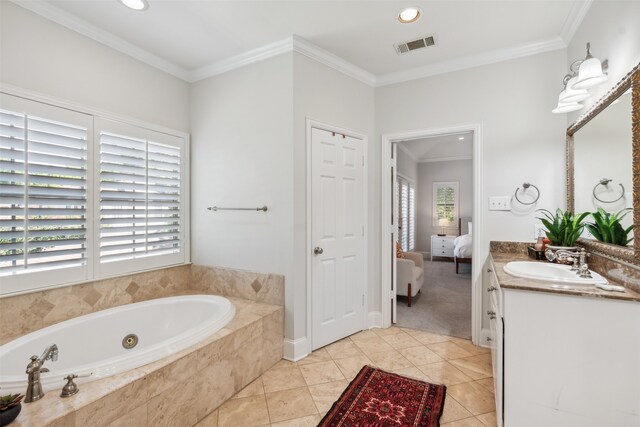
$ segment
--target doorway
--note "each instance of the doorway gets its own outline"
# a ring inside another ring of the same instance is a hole
[[[471,285],[472,245],[473,169],[472,163],[473,145],[473,132],[457,132],[406,141],[396,142],[396,182],[395,195],[397,208],[398,240],[396,244],[399,248],[396,258],[396,279],[397,283],[396,322],[397,326],[467,339],[471,339]]]
[[[472,154],[473,198],[471,213],[472,222],[458,218],[458,223],[473,222],[473,239],[471,245],[471,257],[477,261],[471,264],[471,338],[474,343],[480,344],[481,330],[482,289],[481,276],[482,261],[487,255],[487,249],[483,249],[482,220],[481,202],[482,198],[482,134],[480,124],[465,124],[446,128],[418,130],[382,135],[382,228],[383,242],[381,271],[382,277],[382,326],[387,327],[396,322],[398,313],[397,306],[398,295],[396,245],[399,238],[397,200],[394,196],[397,186],[398,148],[397,143],[455,134],[467,134],[472,141]],[[455,228],[460,227],[454,223]],[[454,270],[456,265],[452,263]]]

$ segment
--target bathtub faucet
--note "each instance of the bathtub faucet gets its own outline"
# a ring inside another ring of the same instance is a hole
[[[40,374],[42,373],[49,372],[49,369],[42,367],[46,360],[50,360],[54,362],[57,361],[59,352],[56,344],[53,344],[45,349],[44,353],[39,357],[36,355],[31,356],[31,361],[26,368],[26,372],[28,375],[28,384],[26,394],[24,401],[26,403],[34,402],[42,398],[44,395],[40,381]]]

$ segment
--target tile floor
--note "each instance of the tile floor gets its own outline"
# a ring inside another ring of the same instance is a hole
[[[199,423],[198,427],[315,427],[363,365],[368,364],[390,371],[434,383],[443,383],[447,385],[447,395],[441,422],[442,427],[475,427],[496,426],[496,419],[490,350],[475,346],[467,340],[416,330],[393,327],[388,329],[375,329],[361,332],[318,350],[297,363],[281,360],[271,369]]]

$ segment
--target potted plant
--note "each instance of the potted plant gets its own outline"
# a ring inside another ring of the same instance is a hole
[[[628,237],[633,228],[633,224],[625,229],[621,224],[622,219],[633,210],[630,208],[624,209],[616,213],[611,213],[607,212],[601,208],[598,208],[597,212],[590,213],[595,222],[586,224],[587,230],[599,241],[606,243],[610,243],[615,245],[626,246],[633,240],[633,237]]]
[[[546,228],[546,236],[552,243],[546,247],[553,251],[562,250],[573,251],[577,249],[575,245],[577,240],[581,235],[585,226],[583,223],[584,219],[591,213],[587,212],[578,214],[571,212],[557,209],[555,214],[545,209],[540,210],[544,214],[545,218],[538,218]]]
[[[6,426],[15,420],[21,410],[21,401],[24,396],[19,394],[14,394],[10,395],[0,396],[0,427]]]

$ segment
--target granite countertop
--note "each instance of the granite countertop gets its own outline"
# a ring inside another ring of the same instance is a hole
[[[640,302],[640,293],[634,291],[628,288],[623,292],[619,292],[607,291],[597,288],[593,285],[587,286],[581,285],[577,285],[573,288],[565,289],[560,289],[552,288],[551,285],[557,285],[557,282],[521,278],[512,276],[506,273],[503,268],[508,262],[515,261],[548,262],[546,261],[536,261],[521,252],[500,252],[492,251],[491,254],[495,270],[500,286],[505,289],[511,289],[544,292],[554,294],[568,295],[612,299],[626,301]],[[608,279],[611,284],[619,284],[612,280]]]

